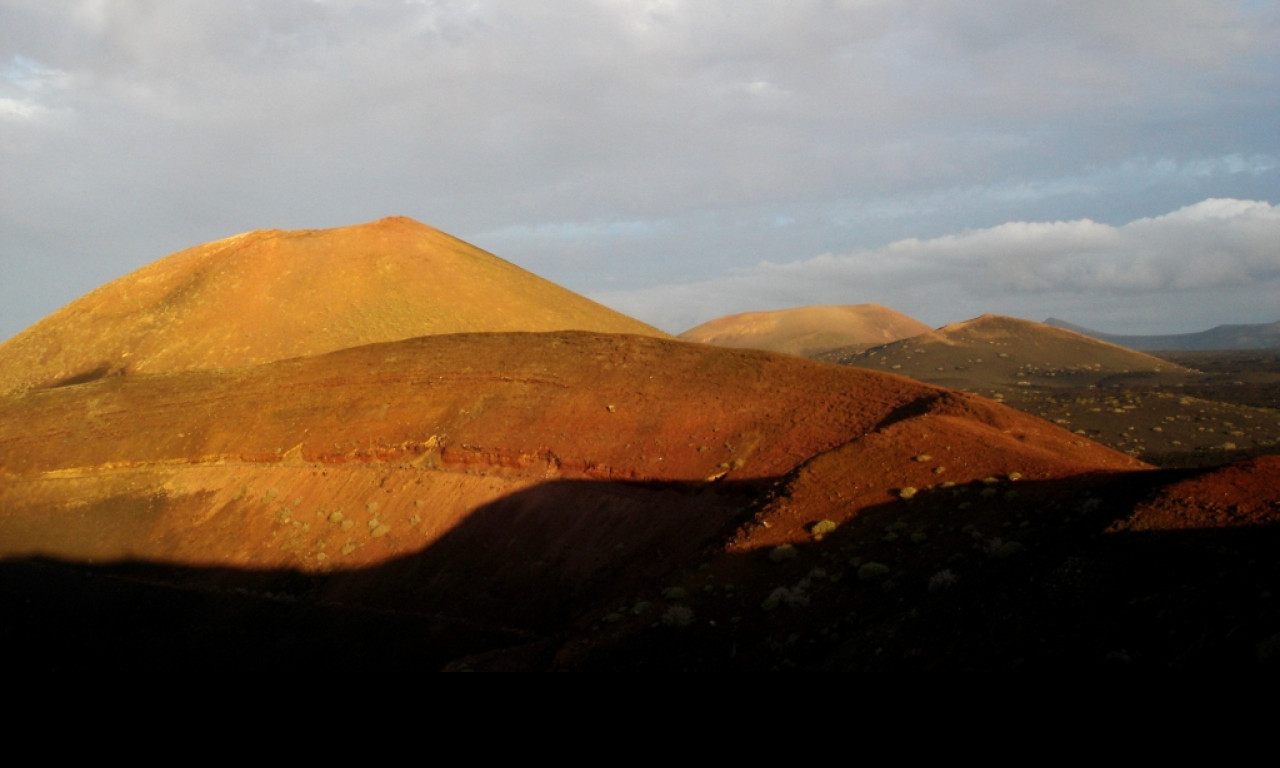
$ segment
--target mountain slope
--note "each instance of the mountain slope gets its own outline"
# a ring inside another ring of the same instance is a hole
[[[348,601],[404,605],[475,621],[534,628],[692,562],[782,478],[830,453],[802,475],[806,487],[840,490],[847,500],[824,513],[841,520],[895,497],[895,488],[940,480],[913,456],[929,452],[948,465],[946,479],[957,483],[1016,471],[1029,480],[1145,466],[1049,424],[986,401],[896,377],[758,351],[730,350],[631,335],[562,332],[440,335],[366,346],[248,368],[117,377],[0,398],[0,557],[43,556],[85,562],[137,559],[174,566],[288,570],[314,574],[380,566],[383,574],[334,583]],[[805,535],[806,508],[793,505],[770,531],[775,536]],[[849,466],[860,472],[856,483],[844,482]]]
[[[252,669],[265,675],[332,664],[381,674],[442,667],[496,669],[1099,669],[1123,658],[1153,669],[1175,664],[1256,665],[1276,630],[1274,605],[1260,585],[1275,583],[1277,462],[1254,462],[1211,476],[1160,472],[1055,426],[984,399],[893,376],[756,351],[723,349],[635,335],[559,332],[435,335],[237,369],[124,376],[0,397],[0,601],[7,617],[5,645],[32,668],[61,671],[125,664],[175,670]]]
[[[862,367],[885,370],[940,385],[961,388],[1039,384],[1051,386],[1087,386],[1121,374],[1148,374],[1181,375],[1190,373],[1180,366],[1142,353],[1059,328],[1006,316],[986,315],[967,321],[949,325],[916,337],[865,350],[841,350],[825,354],[821,359]]]
[[[83,381],[120,373],[174,371],[242,366],[322,353],[358,345],[431,334],[483,331],[544,331],[573,329],[664,336],[662,332],[604,307],[444,233],[406,218],[389,218],[363,225],[324,230],[251,232],[178,252],[89,293],[0,345],[0,392]]]

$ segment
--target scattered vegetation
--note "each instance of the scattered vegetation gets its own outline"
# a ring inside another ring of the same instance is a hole
[[[933,574],[928,583],[928,588],[930,592],[936,592],[948,589],[956,583],[957,579],[956,575],[949,569],[944,569]]]
[[[887,578],[891,574],[891,569],[886,565],[882,563],[873,561],[864,563],[858,568],[857,575],[858,580],[864,582],[878,582]]]
[[[686,627],[692,624],[695,619],[695,614],[692,608],[685,605],[681,604],[679,605],[673,605],[667,608],[662,615],[661,620],[662,625],[670,627]]]
[[[838,526],[833,520],[825,519],[813,524],[810,528],[810,533],[815,541],[821,541],[826,535],[835,531]]]
[[[769,553],[768,557],[772,562],[779,563],[797,558],[799,554],[798,550],[791,544],[782,544],[772,549]]]

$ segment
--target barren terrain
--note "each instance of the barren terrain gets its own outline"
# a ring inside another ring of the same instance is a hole
[[[945,328],[919,337],[864,351],[837,351],[820,358],[866,368],[892,371],[920,380],[981,394],[1156,465],[1168,467],[1215,466],[1229,461],[1280,452],[1280,360],[1274,351],[1141,353],[1083,337],[1066,330],[1015,319],[987,317]]]

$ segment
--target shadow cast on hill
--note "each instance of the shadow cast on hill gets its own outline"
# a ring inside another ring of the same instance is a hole
[[[560,668],[583,670],[714,671],[773,671],[793,669],[876,672],[1148,669],[1195,668],[1239,671],[1280,668],[1280,607],[1272,596],[1280,582],[1280,563],[1273,555],[1280,543],[1280,525],[1117,533],[1108,531],[1169,478],[1187,478],[1191,473],[1147,472],[1019,484],[1020,496],[1011,502],[997,497],[977,513],[923,499],[874,505],[820,540],[796,545],[794,556],[779,561],[769,548],[722,558],[710,575],[699,571],[684,574],[685,598],[658,602],[647,612],[564,646],[557,660]]]
[[[479,507],[460,524],[422,551],[367,568],[323,573],[188,566],[132,561],[93,565],[42,557],[0,560],[0,642],[6,651],[48,670],[80,670],[118,663],[159,668],[220,667],[301,668],[314,662],[339,661],[352,667],[374,669],[389,664],[434,670],[459,655],[538,642],[563,629],[576,616],[600,603],[627,596],[673,569],[686,567],[723,533],[772,479],[741,482],[691,483],[546,482]]]
[[[485,505],[454,530],[421,552],[364,569],[316,574],[187,567],[139,562],[91,565],[35,557],[0,561],[0,646],[34,670],[67,674],[137,667],[161,670],[301,671],[321,664],[348,672],[431,671],[446,665],[492,669],[835,669],[863,671],[1127,667],[1253,668],[1280,658],[1280,612],[1271,596],[1280,585],[1280,526],[1114,534],[1105,529],[1173,473],[1145,472],[1018,484],[1018,493],[961,509],[961,497],[942,492],[872,506],[819,541],[797,545],[794,558],[776,559],[766,550],[726,553],[720,543],[741,524],[752,525],[752,501],[768,483],[638,484],[562,481],[546,483]]]

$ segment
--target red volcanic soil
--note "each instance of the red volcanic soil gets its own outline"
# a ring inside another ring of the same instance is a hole
[[[936,609],[932,580],[959,579],[952,603],[989,615],[986,586],[1027,583],[1032,562],[1059,567],[1065,546],[1100,531],[1162,480],[1143,464],[1045,422],[982,399],[898,377],[764,352],[723,349],[640,336],[560,332],[442,335],[371,345],[248,368],[123,376],[0,398],[0,541],[9,575],[0,598],[26,622],[10,636],[24,654],[72,644],[72,636],[117,637],[113,652],[155,636],[190,653],[170,652],[167,663],[182,667],[198,651],[226,664],[283,635],[294,639],[289,664],[368,647],[412,628],[422,642],[396,651],[396,662],[495,668],[699,668],[872,667],[885,657],[860,644],[902,630],[901,600]],[[1017,634],[939,650],[932,666],[1001,665],[978,648],[1020,653],[1028,638]],[[137,623],[105,632],[90,619],[102,610],[65,608],[89,597]],[[863,641],[847,644],[854,614],[869,622]],[[815,639],[799,654],[785,640],[795,631]],[[149,613],[139,606],[173,604],[182,610]],[[30,602],[42,589],[56,597]]]
[[[111,515],[86,518],[86,534],[76,541],[71,527],[56,526],[77,552],[102,557],[127,555],[307,568],[347,561],[315,530],[298,534],[297,546],[283,549],[257,529],[213,524],[220,511],[240,510],[257,496],[289,518],[310,522],[338,504],[379,507],[356,516],[387,522],[386,495],[396,496],[406,520],[421,493],[443,494],[406,534],[408,547],[450,527],[477,506],[529,483],[574,479],[634,483],[771,482],[831,452],[855,453],[863,489],[883,495],[904,482],[924,483],[912,462],[904,473],[883,470],[927,450],[950,464],[948,479],[966,480],[1016,469],[1028,477],[1051,477],[1092,469],[1135,468],[1143,465],[1043,422],[972,396],[952,393],[905,379],[755,352],[714,349],[633,336],[561,333],[429,336],[237,370],[123,377],[35,392],[1,401],[0,468],[6,479],[6,520],[32,526],[13,494],[39,497],[86,484],[105,488],[153,486],[144,541],[131,530],[114,539]],[[181,536],[173,536],[160,508],[198,495],[201,523],[183,519]],[[48,542],[48,532],[32,537],[2,536],[7,552],[59,551],[18,547],[22,540]],[[350,493],[329,487],[336,472]],[[377,492],[362,485],[377,480]]]
[[[483,331],[543,331],[572,329],[666,337],[664,333],[586,299],[462,241],[407,218],[389,218],[363,225],[324,230],[251,232],[175,253],[94,291],[0,345],[0,393],[58,384],[77,383],[115,374],[234,367],[327,352],[364,344],[432,334]]]
[[[680,334],[683,340],[728,347],[761,349],[811,357],[833,349],[863,348],[883,344],[929,332],[929,327],[903,314],[879,305],[862,305],[802,307],[776,311],[743,313],[717,318]]]
[[[1113,525],[1112,531],[1164,531],[1273,526],[1280,522],[1280,456],[1267,455],[1212,469],[1166,486],[1153,498],[1138,506],[1130,517]]]
[[[433,669],[789,669],[894,670],[1207,666],[1248,669],[1280,661],[1278,463],[1271,457],[1200,471],[1161,471],[1063,428],[981,397],[894,375],[760,351],[679,342],[406,218],[361,226],[318,232],[256,232],[176,254],[84,297],[0,347],[0,649],[34,669],[73,674],[126,663],[177,671],[225,667],[275,673],[333,663],[360,673]],[[876,349],[865,365],[1031,394],[1058,382],[1098,387],[1116,376],[1189,376],[1173,365],[1033,323],[986,317]],[[861,313],[879,334],[888,325],[883,308],[809,308],[738,327],[736,340],[767,338],[800,351],[829,342],[830,321]],[[1211,428],[1188,412],[1150,424],[1152,435]],[[1233,440],[1254,434],[1223,420]],[[1128,405],[1097,403],[1122,417]]]

